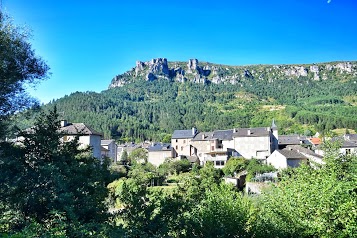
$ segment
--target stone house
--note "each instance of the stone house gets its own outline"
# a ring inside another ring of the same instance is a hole
[[[77,135],[79,138],[80,148],[82,148],[91,147],[93,156],[99,159],[101,158],[101,142],[102,134],[94,130],[88,126],[83,123],[69,123],[65,120],[61,120],[61,125],[60,132],[64,134],[62,138],[63,142],[70,141],[74,139]]]
[[[104,157],[108,157],[112,159],[114,163],[118,161],[117,154],[117,145],[114,140],[101,140],[101,156]]]
[[[215,168],[223,168],[227,162],[228,159],[232,156],[238,156],[239,154],[234,150],[233,130],[218,130],[211,132],[202,132],[197,134],[192,140],[192,145],[194,148],[194,153],[198,156],[201,165],[204,165],[206,162],[211,161],[213,162]]]
[[[229,158],[233,156],[236,157],[242,157],[248,159],[255,158],[265,160],[274,150],[278,149],[278,130],[273,120],[272,127],[252,128],[244,128],[225,130],[216,130],[212,132],[202,132],[198,133],[196,129],[192,127],[192,130],[175,130],[172,136],[171,144],[175,151],[174,157],[183,156],[198,156],[201,165],[203,165],[208,161],[213,161],[215,168],[223,168]]]
[[[148,162],[158,167],[160,164],[164,163],[167,158],[173,158],[174,156],[174,150],[169,143],[154,143],[147,149],[148,151]]]
[[[198,157],[200,161],[200,165],[204,165],[205,162],[204,161],[205,154],[209,153],[211,150],[211,143],[214,143],[213,134],[213,132],[199,132],[191,141],[192,145],[194,149],[194,154]]]
[[[192,145],[191,140],[196,136],[198,132],[196,128],[193,127],[191,130],[175,130],[172,136],[171,141],[171,146],[173,147],[174,151],[175,152],[174,157],[183,156],[191,156],[195,155],[195,151]]]

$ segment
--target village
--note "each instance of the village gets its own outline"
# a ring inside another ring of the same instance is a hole
[[[322,139],[317,135],[313,137],[297,135],[279,135],[278,128],[273,120],[271,127],[243,128],[235,128],[227,130],[217,130],[209,132],[200,132],[194,127],[187,130],[175,130],[172,135],[171,139],[171,143],[153,142],[133,143],[117,144],[114,139],[108,140],[102,140],[102,134],[92,129],[88,126],[82,123],[70,123],[62,119],[60,131],[64,134],[63,141],[69,141],[79,134],[79,141],[82,147],[90,146],[92,149],[93,156],[99,159],[109,157],[115,163],[120,162],[124,151],[129,155],[135,150],[141,148],[146,150],[148,155],[147,161],[157,167],[169,159],[177,160],[186,159],[191,162],[203,166],[208,162],[212,162],[215,168],[220,169],[224,167],[229,159],[234,157],[243,158],[248,160],[254,158],[258,160],[262,163],[274,166],[277,170],[284,169],[289,167],[293,168],[297,167],[302,163],[323,163],[323,158],[324,152],[322,146]],[[329,138],[331,141],[340,141],[340,154],[351,154],[357,152],[357,134],[346,134],[340,137]]]

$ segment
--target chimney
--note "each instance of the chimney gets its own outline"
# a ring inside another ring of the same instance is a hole
[[[202,140],[206,139],[205,138],[205,134],[202,134]]]
[[[235,127],[233,130],[233,133],[237,133],[237,129]]]
[[[251,130],[249,128],[247,131],[247,135],[251,135]]]
[[[60,124],[61,122],[61,127],[64,127],[68,125],[68,124],[67,120],[61,120]]]
[[[195,136],[196,132],[196,128],[194,127],[192,127],[192,136]]]

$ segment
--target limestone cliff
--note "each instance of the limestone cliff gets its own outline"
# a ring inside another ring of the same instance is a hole
[[[110,83],[109,88],[119,87],[136,80],[142,79],[147,81],[160,80],[165,80],[181,82],[190,81],[196,83],[211,83],[218,84],[223,83],[236,84],[244,80],[265,80],[269,82],[276,80],[293,79],[304,78],[314,80],[324,80],[340,78],[345,79],[357,76],[357,62],[338,62],[311,64],[291,65],[260,65],[238,66],[231,66],[215,64],[205,62],[201,63],[196,59],[190,59],[187,63],[183,62],[168,62],[166,58],[157,58],[147,62],[137,61],[135,67],[123,74],[115,76]]]

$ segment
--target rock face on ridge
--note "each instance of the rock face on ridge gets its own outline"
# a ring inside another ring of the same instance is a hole
[[[324,80],[333,79],[335,75],[340,75],[349,78],[357,76],[357,62],[338,62],[314,64],[288,65],[260,65],[238,66],[229,66],[209,63],[205,62],[201,63],[196,59],[189,59],[187,63],[183,62],[168,62],[166,58],[157,58],[146,62],[136,61],[136,66],[130,70],[122,74],[115,76],[110,83],[109,88],[120,87],[133,81],[141,79],[146,81],[163,80],[182,82],[190,81],[194,83],[211,83],[218,84],[222,83],[229,84],[236,84],[244,80],[265,80],[269,82],[276,80],[304,78],[314,80]]]

